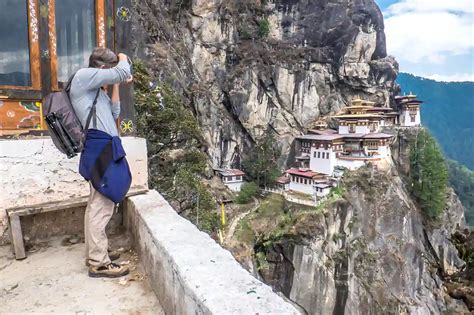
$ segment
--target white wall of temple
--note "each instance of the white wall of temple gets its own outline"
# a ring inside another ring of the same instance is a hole
[[[384,146],[379,146],[378,149],[378,153],[381,157],[386,158],[384,157],[389,157],[391,154],[391,152],[388,146],[386,145],[382,145]]]
[[[310,165],[310,169],[315,172],[329,175],[333,172],[336,161],[336,153],[331,149],[326,150],[323,148],[311,148]]]
[[[243,181],[242,176],[225,176],[221,177],[221,178],[224,183],[238,183]]]
[[[362,160],[349,160],[337,159],[336,164],[338,166],[344,167],[350,170],[355,170],[363,166],[366,163]]]
[[[366,133],[370,133],[370,131],[369,126],[365,125],[361,126],[356,126],[355,129],[355,133],[361,133],[365,134]]]
[[[310,184],[306,184],[298,183],[291,181],[289,185],[289,188],[290,190],[306,194],[313,195],[313,188],[312,184]],[[309,183],[311,182],[312,183],[312,180],[307,179]]]
[[[421,125],[421,118],[420,111],[418,110],[415,117],[415,121],[412,121],[411,119],[410,112],[407,110],[402,110],[401,114],[400,115],[400,125],[403,126],[411,127],[412,126],[417,126]]]
[[[348,134],[349,132],[349,128],[350,127],[346,126],[339,125],[338,132],[340,134]]]
[[[317,197],[320,198],[321,198],[328,195],[330,193],[331,187],[325,188],[322,189],[322,191],[316,187],[314,187],[314,191],[315,191]]]
[[[228,182],[224,183],[229,189],[235,192],[239,192],[240,191],[242,186],[245,183],[242,181],[238,181],[240,182]]]
[[[370,149],[366,146],[364,146],[364,151],[367,155],[371,155],[369,153],[377,152],[376,153],[376,155],[378,155],[383,158],[390,156],[390,149],[385,145],[381,146],[378,146],[377,150],[372,150]]]

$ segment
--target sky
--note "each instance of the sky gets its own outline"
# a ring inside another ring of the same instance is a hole
[[[386,40],[388,54],[395,56],[400,65],[400,72],[406,72],[440,81],[474,81],[474,0],[375,0],[380,7],[384,15]]]

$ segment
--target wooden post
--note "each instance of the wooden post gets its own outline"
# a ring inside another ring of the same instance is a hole
[[[96,0],[96,43],[98,47],[106,47],[106,31],[105,12],[105,5],[104,0]]]
[[[16,259],[19,260],[26,258],[25,249],[22,232],[20,221],[20,217],[17,215],[10,215],[9,220],[10,218],[10,227],[12,239],[11,239]]]

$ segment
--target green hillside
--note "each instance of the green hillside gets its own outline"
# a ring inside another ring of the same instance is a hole
[[[440,82],[415,76],[401,72],[396,81],[401,85],[403,94],[411,92],[417,95],[424,103],[422,107],[422,124],[428,128],[437,139],[448,159],[449,182],[459,197],[466,209],[466,219],[469,225],[474,226],[474,170],[474,134],[474,82]]]
[[[397,80],[401,87],[403,93],[414,92],[424,103],[422,106],[422,122],[432,133],[437,139],[448,158],[455,160],[468,167],[474,171],[474,82],[439,82],[419,77],[404,73],[400,73]]]
[[[467,167],[461,165],[455,161],[448,160],[449,180],[450,184],[453,188],[466,209],[466,214],[465,214],[467,223],[474,228],[474,171],[469,170]]]

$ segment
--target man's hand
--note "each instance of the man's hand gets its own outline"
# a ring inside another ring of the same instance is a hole
[[[118,56],[119,61],[127,61],[128,63],[128,56],[122,53],[120,53],[116,56]]]
[[[123,82],[126,84],[128,84],[132,82],[133,80],[133,75],[132,75],[125,81]]]

